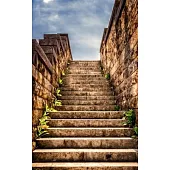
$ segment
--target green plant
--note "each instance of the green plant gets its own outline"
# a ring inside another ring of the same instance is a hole
[[[62,106],[62,104],[61,100],[57,100],[56,98],[55,102],[55,106]]]
[[[62,72],[62,76],[65,76],[65,72],[63,70]]]
[[[46,108],[45,112],[57,112],[57,110],[53,109],[55,108],[49,107],[48,106],[46,103],[46,107],[44,108]]]
[[[128,111],[124,112],[124,115],[123,120],[125,120],[125,123],[124,121],[123,125],[131,127],[134,127],[136,118],[135,116],[135,112],[131,109]]]
[[[138,136],[138,127],[136,125],[133,129],[136,136]]]
[[[59,84],[62,85],[63,84],[63,80],[61,79],[59,79]]]
[[[39,125],[37,127],[37,132],[36,137],[38,138],[43,136],[49,134],[47,130],[49,126],[47,125],[48,121],[46,120],[50,119],[49,114],[48,112],[50,112],[48,111],[52,109],[50,108],[49,108],[47,104],[46,103],[45,109],[43,115],[39,120]]]
[[[63,96],[59,93],[62,91],[58,88],[56,91],[56,96]]]
[[[115,111],[119,111],[120,110],[120,106],[116,105],[114,108]]]
[[[110,80],[110,74],[108,72],[106,75],[105,73],[105,78],[108,80]]]

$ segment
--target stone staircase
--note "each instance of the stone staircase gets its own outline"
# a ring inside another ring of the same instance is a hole
[[[137,150],[138,144],[136,139],[131,138],[133,131],[131,128],[123,127],[122,123],[123,111],[114,111],[114,99],[113,92],[108,82],[101,73],[100,68],[100,61],[72,61],[68,69],[68,73],[63,79],[63,85],[61,89],[61,98],[63,106],[57,108],[59,111],[55,113],[50,113],[51,118],[49,121],[50,128],[48,129],[49,135],[43,138],[37,139],[38,149],[33,151],[33,163],[32,165],[34,170],[107,170],[137,170],[138,166],[137,159],[138,161]]]

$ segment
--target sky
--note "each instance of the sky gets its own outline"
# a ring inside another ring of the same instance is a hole
[[[68,33],[70,43],[72,52],[73,60],[100,60],[100,55],[99,51],[102,37],[104,28],[108,27],[109,22],[112,10],[114,4],[114,0],[33,0],[33,7],[32,11],[33,13],[32,23],[33,31],[33,39],[43,39],[43,34],[53,33],[51,34],[60,33]]]

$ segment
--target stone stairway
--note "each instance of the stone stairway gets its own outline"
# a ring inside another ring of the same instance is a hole
[[[136,139],[131,138],[133,131],[131,128],[123,127],[122,123],[123,111],[114,111],[114,99],[113,92],[108,82],[101,73],[100,68],[100,61],[72,61],[69,67],[68,72],[63,79],[63,85],[61,88],[61,93],[62,107],[57,108],[58,112],[54,113],[50,113],[50,117],[49,124],[50,128],[48,129],[49,135],[45,137],[38,139],[37,140],[38,149],[33,151],[33,163],[32,165],[34,170],[107,170],[137,170],[138,166],[137,159],[138,161],[137,150],[138,144]]]

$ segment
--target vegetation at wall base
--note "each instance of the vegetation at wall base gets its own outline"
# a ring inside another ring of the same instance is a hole
[[[115,104],[114,111],[119,111],[120,110],[120,106],[116,105]]]
[[[62,76],[65,76],[65,72],[63,70],[62,72]]]
[[[138,138],[138,126],[134,123],[136,122],[136,118],[134,110],[130,109],[129,111],[124,112],[124,115],[123,120],[124,120],[126,121],[122,124],[125,126],[129,126],[127,127],[133,128],[134,133],[132,137],[134,138]]]
[[[106,75],[105,73],[105,78],[108,80],[110,80],[110,74],[108,72]]]
[[[63,84],[63,80],[61,79],[59,79],[59,85],[62,85]]]
[[[58,88],[57,87],[56,94],[57,97],[62,96],[60,93],[62,91]]]

